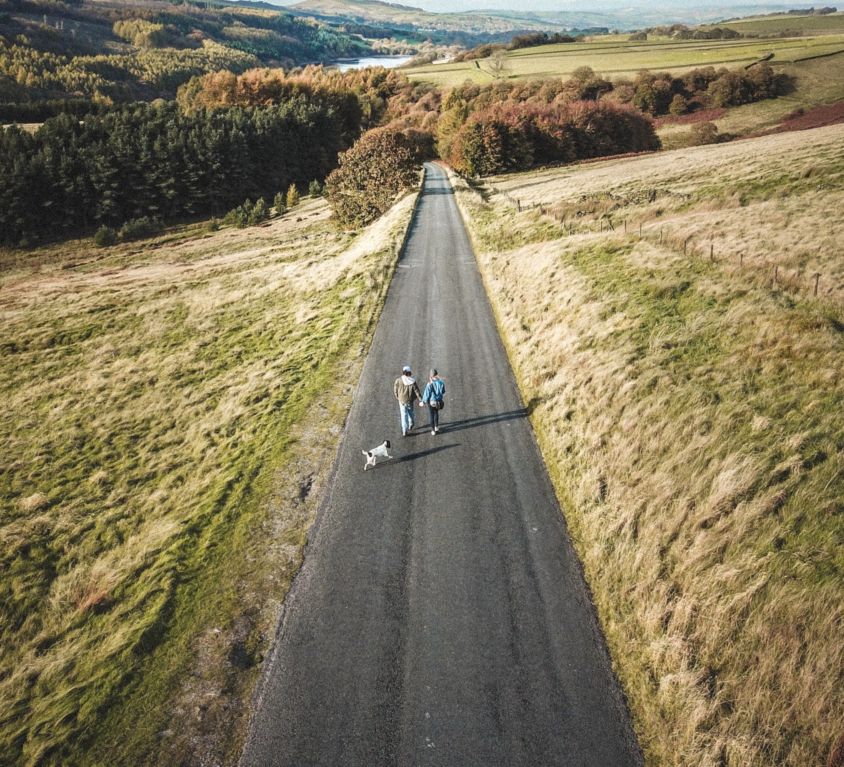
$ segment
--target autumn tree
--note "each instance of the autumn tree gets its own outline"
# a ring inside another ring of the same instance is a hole
[[[565,162],[633,151],[644,151],[659,148],[659,143],[651,119],[635,109],[606,102],[580,101],[573,102],[501,104],[472,114],[457,134],[452,144],[449,161],[459,171],[473,175],[485,175],[528,168],[537,163]]]
[[[489,58],[488,63],[489,71],[495,79],[502,79],[507,76],[509,69],[509,64],[507,60],[507,56],[505,50],[496,50]]]
[[[400,192],[413,186],[417,178],[418,163],[412,142],[402,132],[387,128],[369,130],[348,151],[341,154],[339,167],[328,176],[325,185],[325,194],[338,220],[344,225],[353,227],[365,225],[380,216],[389,209]]]

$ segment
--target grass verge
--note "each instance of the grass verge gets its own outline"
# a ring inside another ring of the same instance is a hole
[[[0,630],[0,751],[3,764],[113,764],[234,762],[248,713],[247,700],[280,603],[296,571],[321,480],[331,460],[357,374],[392,271],[397,246],[410,213],[410,198],[356,239],[332,230],[324,202],[312,200],[268,227],[203,233],[197,226],[147,242],[97,252],[82,242],[27,255],[4,253],[0,280],[2,431],[0,549],[3,569]]]
[[[777,765],[838,764],[844,745],[844,646],[840,640],[844,600],[844,428],[840,416],[844,403],[844,311],[841,280],[835,277],[817,299],[803,283],[773,282],[733,257],[710,260],[708,248],[688,248],[688,233],[705,222],[748,242],[762,241],[770,263],[794,263],[789,232],[817,233],[816,217],[834,218],[844,186],[841,163],[832,156],[844,129],[837,127],[799,133],[799,141],[773,136],[734,145],[697,148],[693,156],[671,153],[493,179],[484,199],[457,180],[458,199],[469,222],[481,267],[525,401],[534,402],[532,421],[575,540],[648,763],[658,765]],[[816,253],[814,263],[828,274],[841,274],[841,231],[834,229],[834,248]],[[545,209],[515,210],[513,195],[542,204]],[[716,190],[711,169],[723,161],[730,165]],[[793,181],[783,183],[783,168],[796,172]],[[613,230],[606,223],[607,212],[616,217]],[[635,222],[648,221],[641,237]],[[818,170],[799,181],[805,167]]]

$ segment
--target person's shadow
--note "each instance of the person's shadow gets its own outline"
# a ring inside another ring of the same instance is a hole
[[[453,421],[444,423],[440,428],[439,433],[443,435],[465,429],[478,427],[496,423],[525,418],[531,414],[540,400],[534,397],[525,407],[509,411]],[[372,469],[376,469],[394,463],[399,463],[417,460],[454,447],[458,447],[461,443],[455,442],[436,446],[405,455],[396,457],[390,461],[384,461],[376,464]]]
[[[532,400],[527,407],[505,412],[475,417],[456,421],[444,422],[440,428],[440,433],[443,434],[496,423],[526,418],[532,411],[536,403]]]

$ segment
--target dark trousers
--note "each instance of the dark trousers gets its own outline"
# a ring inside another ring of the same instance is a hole
[[[433,408],[429,403],[428,407],[430,419],[430,425],[432,430],[438,429],[439,423],[439,409],[434,407]]]

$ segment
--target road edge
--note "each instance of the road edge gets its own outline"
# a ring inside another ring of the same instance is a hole
[[[313,541],[329,506],[339,465],[338,460],[348,435],[347,426],[351,403],[345,409],[342,426],[333,453],[330,457],[329,468],[313,501],[316,507],[313,519],[305,534],[305,543],[300,553],[300,564],[280,604],[274,624],[271,642],[247,705],[248,711],[246,730],[235,764],[242,765],[244,756],[253,740],[253,721],[263,699],[270,672],[276,660],[280,639],[284,632],[285,623],[290,609],[295,602],[301,581],[300,577]],[[353,402],[359,394],[364,372],[369,359],[369,353],[398,264],[404,254],[410,234],[416,219],[422,191],[427,175],[423,165],[415,193],[415,197],[400,241],[396,247],[389,272],[385,277],[377,308],[371,319],[366,347],[361,349],[360,355],[363,359],[349,403]]]

